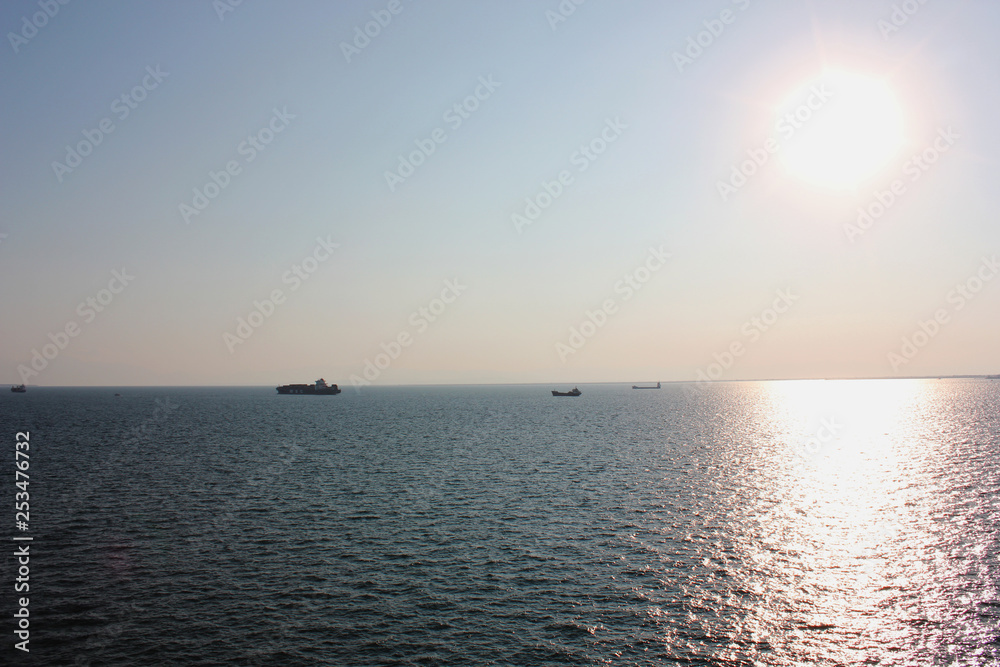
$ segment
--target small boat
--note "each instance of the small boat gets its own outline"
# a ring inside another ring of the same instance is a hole
[[[579,396],[583,393],[577,388],[575,388],[568,392],[560,392],[552,389],[552,396]]]
[[[632,389],[661,389],[661,384],[662,383],[658,382],[655,386],[642,386],[634,385],[633,384]]]
[[[26,393],[26,386],[23,384],[19,385],[15,385],[11,386],[10,391],[14,393]]]
[[[294,394],[317,395],[333,395],[341,393],[341,391],[336,384],[327,385],[324,379],[321,378],[313,384],[295,384],[278,386],[276,389],[279,394]]]

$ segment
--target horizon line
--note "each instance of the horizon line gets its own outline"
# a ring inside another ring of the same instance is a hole
[[[787,382],[810,381],[849,381],[963,379],[1000,379],[1000,374],[957,374],[955,375],[839,377],[762,378],[750,378],[710,380],[640,380],[563,382],[557,381],[531,382],[478,382],[394,383],[359,385],[353,385],[358,390],[367,387],[401,387],[500,386],[530,386],[578,384],[591,385],[628,385],[637,382],[656,382],[664,384],[705,384],[709,385],[742,382]],[[272,386],[261,384],[185,384],[133,385],[126,384],[110,385],[50,385],[24,384],[26,388],[160,388],[260,388]],[[21,386],[19,383],[10,386]]]

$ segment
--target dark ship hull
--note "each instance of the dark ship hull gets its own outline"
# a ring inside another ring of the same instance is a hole
[[[313,384],[296,384],[284,385],[276,387],[276,391],[280,394],[311,395],[333,395],[341,393],[341,391],[336,384],[328,385],[322,379]]]

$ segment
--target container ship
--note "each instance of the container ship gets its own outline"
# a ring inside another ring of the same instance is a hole
[[[317,395],[333,395],[341,393],[341,391],[336,384],[328,385],[322,377],[313,384],[294,384],[278,386],[276,389],[279,394],[294,394]]]

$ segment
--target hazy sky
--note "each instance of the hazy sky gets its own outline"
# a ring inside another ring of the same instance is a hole
[[[1000,3],[981,1],[855,1],[573,2],[291,1],[71,2],[14,0],[0,4],[3,160],[0,169],[0,363],[5,381],[44,385],[273,384],[325,379],[345,385],[366,378],[376,383],[624,381],[1000,373],[1000,306],[998,197],[1000,141]]]

